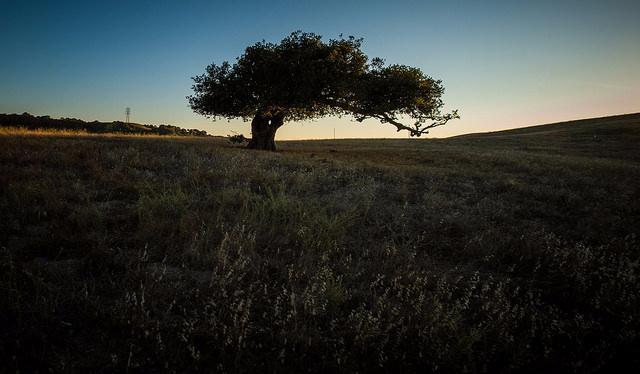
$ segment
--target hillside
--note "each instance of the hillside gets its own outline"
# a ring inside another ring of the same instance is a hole
[[[615,157],[623,159],[632,158],[636,160],[640,159],[640,113],[580,120],[564,122],[493,132],[464,135],[447,139],[449,143],[464,144],[486,144],[495,147],[518,147],[524,150],[551,153],[560,153],[581,154],[591,157]]]
[[[352,149],[374,149],[378,147],[385,151],[397,148],[411,150],[427,149],[434,146],[451,145],[487,146],[498,149],[503,147],[513,150],[537,151],[554,153],[583,154],[590,156],[637,157],[640,140],[640,113],[539,125],[493,132],[467,134],[448,138],[432,139],[356,139],[297,141],[280,142],[280,144],[289,149],[288,143],[292,145],[291,149],[306,148],[321,148],[337,146]]]
[[[491,132],[463,135],[451,138],[449,139],[472,138],[497,138],[517,136],[541,136],[562,137],[584,135],[605,135],[616,137],[629,135],[636,136],[640,136],[640,113],[630,114],[568,121],[542,125],[523,127],[507,130]]]
[[[279,142],[280,152],[249,151],[212,137],[18,136],[0,133],[0,336],[0,360],[8,371],[34,371],[319,372],[628,372],[640,365],[640,168],[637,114],[437,140],[343,140]]]

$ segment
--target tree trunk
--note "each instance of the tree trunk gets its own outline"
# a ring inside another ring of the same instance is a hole
[[[284,117],[282,114],[266,115],[261,113],[257,113],[251,123],[252,133],[252,137],[247,147],[253,149],[274,151],[276,150],[275,139],[276,130],[284,124]]]

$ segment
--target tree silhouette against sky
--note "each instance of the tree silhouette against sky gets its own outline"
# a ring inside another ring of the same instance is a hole
[[[214,63],[208,66],[205,74],[194,77],[194,94],[188,97],[191,108],[197,113],[214,118],[241,118],[251,121],[252,137],[247,146],[252,149],[275,150],[275,133],[288,120],[306,120],[331,115],[352,115],[359,123],[371,117],[395,126],[398,131],[404,130],[417,137],[427,133],[429,129],[446,124],[450,119],[459,118],[457,111],[442,114],[443,102],[441,98],[444,91],[441,81],[432,79],[417,68],[401,65],[385,65],[381,58],[368,59],[361,49],[362,40],[353,37],[332,39],[325,43],[319,35],[297,31],[285,38],[278,44],[262,41],[248,47],[233,65],[226,61],[218,65]],[[411,122],[407,125],[401,121],[408,118]]]

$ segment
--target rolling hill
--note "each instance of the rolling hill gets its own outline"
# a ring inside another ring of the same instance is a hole
[[[450,138],[448,139],[475,138],[497,138],[519,136],[569,137],[574,136],[611,136],[615,137],[628,136],[640,137],[640,113],[639,113],[575,120],[541,125],[531,126],[499,131],[491,132],[468,134]]]

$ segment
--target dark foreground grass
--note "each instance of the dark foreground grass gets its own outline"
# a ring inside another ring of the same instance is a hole
[[[0,358],[3,371],[81,371],[232,372],[290,371],[551,372],[592,372],[630,369],[639,364],[640,300],[640,237],[640,127],[637,115],[559,131],[503,133],[434,141],[353,141],[281,143],[281,153],[252,152],[230,147],[216,139],[183,139],[5,135],[0,138]]]

